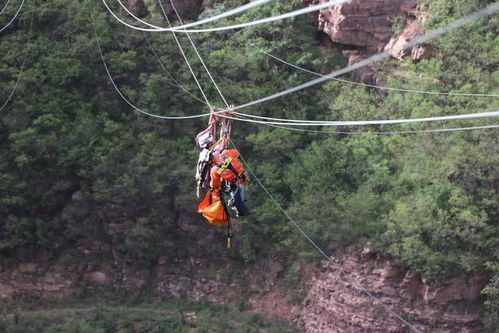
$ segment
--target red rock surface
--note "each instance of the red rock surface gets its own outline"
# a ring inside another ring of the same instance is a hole
[[[144,267],[125,260],[119,252],[91,240],[87,246],[80,244],[78,248],[83,258],[67,260],[57,260],[52,263],[34,257],[32,261],[6,267],[0,267],[0,302],[15,301],[18,294],[57,297],[64,297],[84,288],[92,289],[108,285],[134,293],[146,288],[162,296],[184,297],[195,301],[206,299],[214,302],[239,306],[243,301],[253,310],[270,317],[276,316],[292,321],[309,333],[344,332],[405,332],[409,330],[356,286],[362,286],[423,332],[477,332],[483,332],[479,317],[480,307],[480,293],[487,281],[487,277],[479,274],[453,277],[438,287],[430,285],[414,274],[369,250],[348,249],[341,253],[337,253],[335,262],[351,277],[347,280],[328,262],[324,261],[318,269],[298,261],[286,273],[284,257],[263,259],[246,267],[239,277],[244,276],[244,281],[230,278],[230,259],[227,267],[213,267],[210,261],[205,258],[186,257],[182,259],[175,259],[166,256],[160,257],[153,268]],[[290,287],[283,275],[301,276],[302,280],[294,287]],[[99,252],[113,257],[112,261],[95,260]],[[73,258],[67,254],[62,257]]]
[[[455,277],[438,287],[429,286],[419,277],[399,267],[390,261],[377,258],[367,258],[357,255],[353,252],[346,252],[337,263],[349,274],[349,279],[345,279],[329,262],[323,262],[324,270],[316,275],[312,281],[301,314],[301,321],[305,331],[310,333],[335,332],[402,332],[409,331],[401,322],[387,312],[369,296],[359,290],[358,285],[366,289],[421,331],[449,333],[454,332],[483,332],[479,314],[479,301],[480,291],[487,282],[487,277],[476,273],[470,277]]]
[[[356,52],[347,53],[346,56],[353,55],[366,55],[385,50],[389,50],[395,58],[401,59],[409,55],[415,60],[420,60],[433,56],[433,49],[421,46],[414,49],[400,50],[400,46],[409,40],[424,33],[423,25],[429,14],[421,10],[420,2],[415,0],[353,0],[349,2],[321,10],[317,16],[317,29],[327,34],[333,42],[354,47]],[[402,23],[402,31],[397,33],[394,30],[394,22]],[[325,3],[328,0],[303,0],[308,4]],[[367,79],[371,79],[368,74]]]

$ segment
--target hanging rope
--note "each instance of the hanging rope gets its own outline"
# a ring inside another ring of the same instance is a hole
[[[210,79],[220,96],[227,107],[229,107],[229,105],[227,101],[223,95],[219,87],[210,72],[205,63],[193,41],[190,36],[189,33],[185,33],[188,38],[195,52],[204,68]],[[183,24],[182,20],[172,0],[170,0],[170,2],[180,23]],[[166,15],[163,8],[163,13]]]
[[[205,104],[212,108],[212,107],[208,101],[206,96],[198,81],[198,80],[188,60],[182,47],[177,38],[175,33],[173,31],[173,35],[188,67],[198,86],[202,94],[206,101],[202,101],[187,90],[179,83],[177,82],[166,68],[161,60],[156,53],[149,40],[147,36],[145,37],[151,50],[163,69],[172,80],[183,90],[192,97]],[[124,10],[135,19],[139,20],[139,21],[149,25],[149,23],[143,21],[132,13],[120,0],[117,0]],[[158,4],[166,20],[170,27],[172,22],[170,22],[166,13],[162,5],[161,0],[158,0]]]
[[[210,106],[210,109],[212,109],[211,103],[209,102],[207,97],[193,70],[185,53],[181,45],[175,32],[171,32],[184,59],[202,95],[206,102],[206,104]],[[171,23],[160,1],[161,0],[158,0],[159,2],[160,7],[164,15],[166,21],[169,26],[171,26]]]

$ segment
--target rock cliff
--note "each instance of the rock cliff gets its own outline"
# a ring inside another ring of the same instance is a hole
[[[434,56],[434,50],[429,45],[421,45],[401,51],[399,47],[411,39],[424,33],[424,24],[429,16],[420,0],[352,0],[346,3],[324,9],[315,14],[317,30],[327,35],[331,42],[341,50],[349,65],[353,64],[375,53],[383,51],[390,51],[393,57],[399,59],[409,56],[416,62]],[[354,71],[359,80],[366,83],[376,83],[377,79],[375,70],[367,66]],[[326,2],[326,0],[303,0],[305,4],[314,4]]]
[[[141,266],[127,260],[110,245],[93,240],[78,245],[76,250],[62,254],[56,258],[46,254],[39,253],[26,262],[0,266],[0,299],[3,304],[15,303],[19,296],[25,295],[52,298],[64,298],[84,289],[94,290],[105,285],[135,293],[146,289],[159,296],[181,297],[196,301],[203,299],[235,306],[245,303],[248,308],[267,316],[274,316],[292,321],[308,333],[345,332],[405,332],[409,330],[357,287],[363,287],[423,332],[483,332],[480,320],[480,292],[487,282],[487,277],[479,274],[454,277],[438,287],[429,285],[420,277],[367,249],[350,248],[335,254],[335,261],[350,275],[347,280],[325,260],[320,267],[314,267],[298,261],[290,268],[285,267],[285,255],[260,260],[254,264],[236,268],[237,263],[226,257],[226,264],[217,266],[207,258],[189,256],[176,258],[171,256],[160,257],[152,267]],[[236,279],[228,274],[235,269],[240,271]],[[294,278],[294,284],[290,286],[289,277]]]
[[[407,332],[411,331],[392,315],[387,312],[372,298],[358,289],[358,285],[367,290],[413,325],[423,332],[440,332],[444,333],[459,332],[483,332],[479,316],[480,302],[480,292],[487,282],[487,277],[477,273],[467,277],[463,276],[455,277],[436,287],[429,285],[419,276],[398,266],[389,260],[380,258],[374,253],[367,249],[361,252],[349,249],[338,257],[338,264],[349,273],[349,279],[345,278],[327,262],[323,262],[323,270],[313,277],[301,313],[301,321],[305,331],[310,333],[329,332]]]

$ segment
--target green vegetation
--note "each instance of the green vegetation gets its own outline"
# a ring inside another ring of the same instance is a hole
[[[189,115],[207,112],[208,109],[173,85],[163,73],[141,33],[131,32],[111,19],[97,1],[54,0],[29,3],[18,23],[0,37],[0,103],[13,87],[28,36],[29,16],[34,16],[27,64],[14,100],[0,114],[0,254],[14,258],[20,251],[68,245],[81,238],[102,238],[105,223],[128,223],[132,231],[122,238],[118,248],[131,259],[152,264],[160,256],[178,252],[199,235],[184,232],[177,226],[180,218],[188,217],[194,206],[194,167],[197,155],[191,137],[202,129],[206,120],[161,121],[137,113],[121,100],[106,78],[95,41],[89,7],[91,2],[100,42],[108,65],[120,89],[134,104],[156,115]],[[326,252],[341,246],[369,240],[381,251],[436,284],[451,275],[478,271],[489,272],[492,280],[484,292],[488,327],[498,327],[499,144],[496,130],[390,135],[312,134],[236,123],[233,139],[256,173],[284,207]],[[249,45],[250,42],[306,68],[336,69],[344,65],[340,56],[321,56],[310,16],[234,32],[193,35],[199,50],[230,103],[243,103],[312,79],[264,56]],[[406,118],[499,110],[498,99],[388,93],[333,81],[247,110],[247,113],[297,119],[324,120]],[[479,20],[432,42],[438,56],[418,63],[387,61],[379,65],[379,76],[389,86],[436,91],[499,93],[499,15]],[[241,227],[236,250],[242,260],[249,261],[276,251],[316,258],[317,255],[253,181],[249,195],[252,218],[237,222]],[[200,95],[169,33],[147,35],[165,65],[188,90]],[[443,0],[427,6],[432,14],[428,29],[443,25],[493,1]],[[371,131],[422,130],[434,126],[435,128],[492,124],[492,120],[337,129],[338,131]],[[277,1],[224,22],[242,22],[295,8],[301,1]],[[220,105],[221,101],[191,49],[185,48],[212,103]],[[243,3],[241,0],[215,1],[217,5],[203,17]],[[162,25],[153,2],[147,2],[151,20]],[[208,256],[223,251],[223,244],[210,246]],[[151,325],[174,325],[174,314],[170,322],[150,319]],[[98,324],[82,319],[80,332],[89,326]],[[4,324],[14,330],[25,322]],[[111,314],[104,321],[117,323]],[[0,17],[1,27],[9,15]],[[105,326],[90,326],[95,332]]]
[[[278,333],[295,332],[294,328],[277,323],[272,323],[257,314],[234,312],[222,306],[205,301],[195,304],[175,302],[156,304],[138,304],[134,306],[101,306],[69,308],[55,308],[32,311],[18,311],[8,316],[0,317],[0,332],[7,333],[103,333],[111,332],[124,333],[170,332],[175,333],[194,332],[222,332],[227,331],[241,333],[261,332],[263,328],[267,332]]]

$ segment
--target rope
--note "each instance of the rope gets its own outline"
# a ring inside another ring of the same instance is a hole
[[[157,60],[161,67],[172,81],[176,84],[173,85],[175,85],[182,89],[182,90],[193,98],[202,103],[208,106],[210,106],[206,102],[196,96],[188,90],[174,78],[172,74],[167,70],[164,64],[156,52],[152,44],[149,39],[149,38],[145,37],[151,51]]]
[[[428,122],[452,120],[465,119],[472,119],[496,117],[499,117],[499,111],[493,111],[489,112],[485,112],[466,114],[432,117],[405,119],[383,120],[371,120],[349,121],[304,121],[296,122],[292,120],[294,122],[260,120],[248,119],[248,117],[268,119],[279,119],[277,118],[273,118],[256,116],[238,113],[234,113],[239,116],[242,115],[245,117],[234,118],[240,121],[262,124],[297,126],[354,126],[375,125],[398,124],[424,122]],[[223,115],[222,115],[222,117],[228,117]]]
[[[22,0],[14,16],[4,27],[0,28],[0,33],[2,32],[10,26],[10,24],[12,24],[18,16],[25,2],[25,0]]]
[[[10,101],[14,95],[17,89],[21,79],[25,66],[28,54],[29,46],[31,40],[32,34],[32,29],[34,12],[32,12],[30,18],[30,22],[28,38],[26,42],[26,44],[24,48],[24,54],[20,69],[15,83],[13,88],[8,96],[6,100],[0,107],[0,112],[5,108]]]
[[[210,32],[223,31],[247,27],[268,23],[301,15],[327,8],[350,1],[351,0],[337,0],[305,8],[295,11],[250,22],[240,24],[204,29],[183,29],[182,26],[174,28],[156,28],[152,29],[148,28],[142,28],[131,25],[119,18],[110,8],[106,2],[106,0],[102,0],[102,1],[107,9],[115,19],[126,26],[135,30],[154,32],[162,32],[166,31],[188,33],[186,32],[197,33]]]
[[[7,1],[0,11],[0,16],[1,16],[9,4],[11,0],[7,0]]]
[[[447,132],[473,130],[492,129],[499,128],[499,124],[493,125],[475,126],[469,127],[447,128],[435,129],[419,130],[397,131],[334,131],[316,130],[312,130],[297,128],[289,127],[280,125],[264,124],[263,125],[276,128],[292,131],[312,133],[331,134],[358,135],[362,135],[366,134],[371,135],[383,135],[406,134],[436,133]]]
[[[184,59],[196,83],[202,95],[205,100],[207,105],[212,109],[212,107],[204,91],[195,74],[182,47],[175,32],[171,32]],[[158,0],[159,4],[160,7],[169,26],[171,26],[171,23],[160,1],[161,0]]]
[[[475,97],[499,97],[499,94],[488,94],[466,93],[440,92],[421,90],[417,90],[398,88],[382,86],[375,85],[352,81],[333,77],[316,72],[312,71],[289,62],[270,53],[262,49],[250,42],[247,43],[257,50],[266,55],[286,65],[307,73],[322,77],[327,77],[331,80],[354,85],[378,89],[383,90],[394,91],[406,93],[422,94],[437,95],[454,96]]]
[[[165,28],[154,25],[142,20],[131,13],[123,4],[120,0],[117,0],[121,6],[128,14],[132,15],[135,19],[144,24],[155,29],[149,29],[146,31],[156,31],[159,29],[163,31],[173,31],[173,29],[183,29],[194,26],[200,25],[211,22],[243,12],[254,7],[262,5],[269,2],[274,0],[257,0],[218,15],[213,16],[199,21],[188,24],[175,27]],[[109,7],[105,3],[106,6],[109,10]],[[115,18],[118,18],[112,13]]]
[[[117,86],[109,70],[105,60],[98,36],[95,21],[93,15],[92,9],[90,9],[90,16],[94,32],[95,38],[98,48],[101,59],[108,77],[115,90],[124,101],[135,110],[141,113],[155,118],[171,120],[178,120],[198,118],[209,116],[210,115],[205,113],[196,115],[184,116],[164,116],[150,113],[141,109],[137,107],[126,98]]]
[[[196,46],[195,45],[188,32],[186,35],[190,42],[192,46],[200,61],[209,77],[219,94],[226,106],[229,107],[229,105],[222,93],[219,87],[215,81],[209,70],[206,65],[198,51]],[[180,23],[183,24],[183,22],[172,0],[170,0],[170,2],[173,8]],[[158,0],[161,7],[166,18],[166,12],[165,14],[164,9],[161,5],[161,4],[160,0]]]
[[[226,12],[215,16],[185,25],[181,23],[182,25],[178,27],[165,28],[154,25],[139,18],[129,11],[127,7],[123,4],[121,0],[117,0],[121,7],[130,15],[135,19],[144,24],[155,29],[150,29],[147,31],[154,31],[158,29],[167,29],[167,31],[174,29],[185,28],[199,25],[218,20],[225,17],[231,16],[249,9],[267,3],[273,0],[258,0],[239,7],[235,9]]]
[[[386,51],[373,56],[372,56],[352,65],[339,70],[334,71],[328,75],[313,80],[297,86],[248,103],[243,104],[235,107],[235,109],[240,109],[275,99],[315,85],[365,66],[372,63],[391,57],[390,51]],[[499,3],[494,3],[489,6],[457,20],[441,28],[432,31],[422,36],[417,37],[398,48],[398,50],[403,50],[428,41],[448,32],[461,27],[480,18],[493,14],[499,10]]]
[[[148,38],[146,37],[148,43],[151,50],[163,69],[172,80],[183,90],[192,97],[210,107],[211,109],[211,106],[193,71],[187,58],[174,32],[172,32],[174,36],[178,46],[186,62],[188,67],[198,86],[202,94],[205,99],[205,102],[198,98],[189,91],[183,87],[180,83],[176,81],[170,73],[163,64],[163,63],[158,56]],[[150,25],[150,24],[142,20],[135,15],[119,0],[117,0],[123,9],[130,15],[135,19],[145,24]],[[161,1],[159,1],[159,6],[161,9],[169,26],[172,26],[166,14],[162,5]]]
[[[242,155],[239,156],[252,176],[256,180],[259,185],[269,197],[274,204],[287,218],[294,226],[306,239],[324,258],[330,262],[333,267],[339,271],[342,276],[354,286],[354,287],[363,292],[381,306],[388,312],[394,316],[403,323],[409,327],[416,332],[421,333],[421,331],[402,317],[395,312],[389,307],[386,305],[379,299],[366,289],[357,284],[352,278],[350,278],[349,274],[345,271],[313,241],[310,237],[290,215],[283,208],[263,184],[259,178],[258,178]],[[231,144],[237,149],[234,143],[230,140]]]

